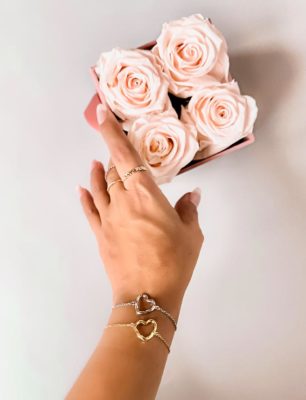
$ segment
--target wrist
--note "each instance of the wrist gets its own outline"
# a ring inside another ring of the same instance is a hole
[[[169,344],[172,342],[177,325],[182,299],[178,297],[154,295],[147,292],[148,298],[145,295],[138,299],[137,298],[143,292],[135,294],[129,293],[120,293],[120,296],[113,296],[113,306],[120,304],[126,304],[121,306],[113,308],[108,323],[110,324],[135,322],[139,320],[144,320],[153,319],[157,322],[158,332],[165,338]],[[137,311],[143,312],[147,309],[147,313],[137,313]],[[134,302],[128,305],[126,303]]]

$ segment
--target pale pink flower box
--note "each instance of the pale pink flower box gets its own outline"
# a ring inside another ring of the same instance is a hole
[[[201,160],[195,160],[190,162],[190,163],[180,170],[179,174],[180,174],[194,168],[207,162],[244,147],[251,144],[256,140],[253,134],[249,134],[249,135],[241,139],[227,148],[211,156]],[[84,115],[87,121],[94,129],[98,130],[98,126],[96,118],[96,110],[97,104],[101,102],[101,99],[103,99],[103,95],[100,90],[98,78],[94,69],[94,67],[91,67],[90,70],[91,75],[95,84],[96,94],[93,96],[84,112]],[[138,48],[150,50],[157,42],[153,41],[140,47]]]

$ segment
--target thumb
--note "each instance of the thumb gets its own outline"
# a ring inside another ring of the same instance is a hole
[[[175,208],[180,217],[183,222],[189,224],[189,223],[198,222],[198,215],[197,208],[200,202],[201,198],[201,189],[198,187],[191,192],[188,192],[183,195],[177,202],[175,206]]]

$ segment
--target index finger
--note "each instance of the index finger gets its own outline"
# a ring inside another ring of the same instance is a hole
[[[103,137],[107,145],[111,155],[111,158],[121,178],[125,172],[142,164],[142,161],[138,153],[129,140],[114,115],[106,104],[100,103],[97,107],[96,112],[97,116],[97,120],[99,127],[99,131]]]

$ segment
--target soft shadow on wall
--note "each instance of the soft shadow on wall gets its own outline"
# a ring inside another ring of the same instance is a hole
[[[277,180],[281,180],[284,190],[284,198],[291,194],[287,200],[287,205],[296,209],[304,210],[306,197],[306,187],[302,188],[300,184],[300,180],[295,177],[296,171],[292,170],[286,161],[286,157],[284,145],[279,146],[279,140],[280,138],[290,144],[292,140],[290,136],[285,137],[286,133],[278,127],[274,129],[276,116],[280,115],[280,106],[286,102],[292,96],[295,84],[300,81],[301,68],[297,55],[286,49],[280,48],[268,48],[265,50],[230,54],[230,70],[233,78],[237,79],[241,89],[242,94],[249,94],[255,98],[258,106],[258,117],[255,124],[255,132],[256,141],[253,150],[254,156],[258,162],[257,166],[258,170],[263,168],[263,173],[271,173],[271,178]],[[292,110],[288,109],[288,119],[292,114]],[[296,196],[290,196],[293,192]]]
[[[267,49],[265,51],[236,53],[230,54],[230,67],[231,75],[238,81],[242,94],[248,94],[256,99],[259,110],[255,128],[256,141],[253,150],[253,156],[257,159],[256,164],[258,169],[262,168],[263,176],[269,171],[273,174],[278,171],[285,188],[284,198],[286,207],[303,207],[302,203],[297,205],[297,201],[287,197],[287,193],[298,189],[292,178],[290,169],[284,164],[281,152],[271,152],[277,140],[277,133],[270,131],[269,124],[273,119],[273,115],[278,114],[283,98],[289,95],[295,81],[298,77],[298,68],[294,55],[282,49]],[[221,389],[213,386],[201,373],[194,375],[191,360],[188,358],[180,361],[180,371],[175,380],[164,384],[156,400],[184,400],[188,399],[197,400],[224,399]]]
[[[256,122],[256,134],[260,134],[260,130],[269,118],[277,109],[284,96],[288,95],[294,81],[297,77],[297,67],[295,59],[295,55],[290,53],[286,49],[276,48],[271,49],[267,48],[265,51],[261,50],[257,52],[246,52],[229,54],[230,60],[230,67],[231,75],[238,81],[242,94],[248,94],[255,98],[259,109],[258,118]]]

